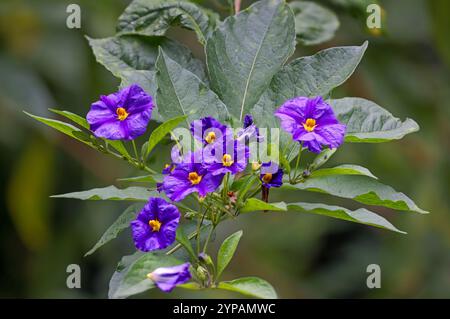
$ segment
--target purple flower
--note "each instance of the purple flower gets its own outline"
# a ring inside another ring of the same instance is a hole
[[[187,262],[183,264],[175,266],[169,267],[162,267],[155,269],[152,273],[147,274],[147,278],[153,281],[156,286],[160,289],[165,292],[169,292],[173,290],[177,285],[185,283],[191,279],[191,275],[189,271],[190,263]]]
[[[266,163],[263,163],[261,167],[261,171],[260,178],[262,185],[266,188],[277,187],[281,187],[283,183],[282,181],[283,179],[283,170],[276,165],[277,164],[273,164],[270,162]]]
[[[244,129],[249,127],[249,126],[253,125],[253,118],[250,114],[246,114],[244,118],[244,126],[243,124]]]
[[[217,120],[211,117],[206,117],[199,120],[193,121],[190,126],[191,131],[195,139],[202,141],[204,145],[211,144],[218,140],[223,140],[227,134],[233,133],[227,127],[227,126],[221,123]]]
[[[253,117],[249,114],[246,114],[244,118],[244,122],[243,129],[240,129],[237,134],[239,140],[243,141],[243,142],[247,143],[253,138],[255,138],[257,142],[262,142],[264,137],[260,135],[259,128],[255,125],[253,121]]]
[[[208,171],[215,175],[228,173],[235,174],[244,171],[247,165],[249,156],[249,149],[243,142],[236,140],[231,140],[231,141],[220,144],[209,145],[204,148],[203,153],[203,160]]]
[[[154,106],[152,97],[144,92],[138,85],[134,84],[130,86],[106,96],[100,96],[100,100],[92,104],[90,110],[87,115],[87,121],[90,125],[90,128],[96,137],[104,138],[112,140],[132,140],[145,133]]]
[[[197,192],[202,197],[206,196],[206,194],[214,191],[218,188],[222,181],[224,174],[214,175],[206,169],[205,165],[194,161],[195,155],[193,154],[185,158],[183,163],[178,164],[172,172],[164,177],[163,188],[167,196],[173,201],[180,201],[188,195],[192,193]]]
[[[177,207],[167,202],[161,198],[151,197],[147,203],[140,212],[135,220],[131,222],[132,233],[135,245],[140,250],[146,252],[165,248],[172,244],[175,240],[176,231],[180,218],[180,214]]]
[[[337,148],[342,144],[346,130],[346,126],[340,123],[336,118],[330,105],[323,100],[322,97],[309,98],[305,97],[298,97],[287,101],[274,113],[281,121],[281,127],[287,132],[292,134],[294,140],[301,142],[312,152],[316,153],[320,153],[323,145],[331,148]]]

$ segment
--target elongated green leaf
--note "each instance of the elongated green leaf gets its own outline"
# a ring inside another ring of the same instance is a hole
[[[176,238],[177,242],[181,244],[186,250],[189,254],[192,260],[197,260],[197,256],[195,253],[190,241],[187,236],[185,232],[184,227],[180,226],[179,226],[176,232]]]
[[[158,72],[156,78],[158,85],[157,103],[161,114],[163,118],[168,119],[180,116],[187,116],[186,124],[189,125],[190,121],[206,116],[211,116],[222,120],[228,117],[227,107],[220,100],[214,92],[210,91],[206,85],[194,74],[173,60],[161,49],[156,64]]]
[[[295,15],[295,28],[298,42],[304,45],[316,45],[327,41],[333,38],[336,31],[339,27],[339,21],[335,13],[321,5],[308,1],[294,1],[289,4]]]
[[[223,271],[227,266],[233,257],[236,250],[238,244],[243,233],[241,229],[240,231],[236,232],[225,239],[221,246],[220,246],[217,258],[217,270],[216,277],[219,278]]]
[[[116,179],[119,181],[122,182],[127,182],[132,183],[130,182],[139,183],[154,183],[161,182],[163,178],[164,177],[160,174],[152,174],[148,175],[139,176],[133,177]]]
[[[229,108],[230,113],[241,121],[244,116],[259,99],[270,83],[273,76],[293,52],[295,47],[294,17],[289,7],[282,0],[263,0],[256,3],[234,16],[228,17],[213,33],[206,45],[207,63],[213,90],[218,93],[221,98]]]
[[[345,165],[341,165],[331,168],[325,168],[317,170],[312,172],[311,176],[314,177],[326,176],[335,175],[362,175],[370,177],[377,179],[377,177],[372,174],[368,169],[358,165],[354,165],[344,164]]]
[[[138,294],[155,287],[154,282],[146,277],[146,276],[157,268],[162,267],[168,267],[178,265],[183,262],[171,256],[168,256],[157,252],[145,253],[147,254],[138,253],[131,256],[125,256],[119,264],[118,268],[111,278],[108,296],[111,299],[115,299],[126,298],[132,295]]]
[[[124,157],[127,158],[131,158],[131,156],[126,148],[124,144],[121,140],[105,140],[108,145],[109,145],[117,151]]]
[[[240,210],[241,213],[245,213],[249,212],[265,210],[270,211],[286,211],[287,208],[285,203],[284,202],[272,203],[267,203],[261,200],[255,198],[251,198],[246,201],[244,205]]]
[[[142,187],[130,187],[123,189],[119,189],[112,185],[107,187],[101,188],[97,188],[85,191],[75,192],[64,194],[50,196],[56,198],[70,198],[84,200],[111,200],[134,201],[141,201],[148,202],[149,197],[160,195],[155,191],[150,191],[149,189]]]
[[[126,34],[137,34],[155,36],[159,36],[164,35],[171,26],[177,25],[195,31],[200,42],[204,44],[209,35],[215,27],[218,21],[218,16],[195,4],[183,1],[159,0],[134,0],[126,9],[124,13],[119,18],[117,29],[119,33]]]
[[[97,243],[85,254],[85,257],[92,254],[101,247],[107,243],[114,239],[124,230],[130,227],[130,222],[135,219],[135,218],[142,206],[140,205],[132,205],[125,210],[118,218],[105,232],[101,237]]]
[[[62,133],[94,148],[97,148],[93,144],[91,139],[89,135],[78,128],[70,124],[56,120],[46,118],[33,115],[29,113],[24,111],[25,114],[57,130]]]
[[[265,299],[274,299],[278,298],[276,293],[273,287],[266,281],[262,279],[255,277],[245,277],[230,281],[220,282],[217,287],[218,289],[222,289],[237,292],[248,296]]]
[[[59,110],[53,109],[48,109],[53,112],[69,119],[80,126],[88,130],[90,129],[90,127],[86,119],[78,115],[68,111]],[[131,157],[124,145],[122,141],[119,140],[115,141],[109,140],[105,140],[106,142],[123,156],[126,158],[131,158]]]
[[[420,130],[418,125],[413,119],[407,119],[403,122],[375,103],[362,98],[342,98],[344,99],[330,100],[329,102],[339,120],[347,125],[347,131],[345,139],[346,142],[354,142],[377,143],[400,139],[408,134]]]
[[[308,178],[305,182],[294,185],[283,184],[285,188],[290,188],[325,193],[339,197],[352,199],[361,203],[369,205],[377,205],[403,211],[409,211],[421,213],[429,213],[419,208],[409,197],[404,194],[396,191],[391,187],[383,184],[372,178],[366,176],[348,175],[334,175],[332,176],[325,176]]]
[[[53,109],[48,109],[52,112],[62,116],[69,119],[80,126],[88,130],[89,130],[89,125],[86,119],[78,115],[68,111]]]
[[[144,158],[146,158],[158,143],[168,134],[179,125],[182,121],[186,120],[187,116],[178,116],[180,117],[173,118],[165,122],[156,128],[151,134],[148,142],[147,147]]]
[[[334,154],[337,150],[337,148],[333,148],[335,149],[326,149],[322,151],[319,155],[317,155],[313,161],[310,166],[310,169],[313,170],[317,169],[324,165]]]
[[[89,44],[91,45],[97,61],[122,81],[121,86],[124,87],[133,84],[138,84],[148,93],[153,96],[156,96],[155,65],[158,54],[158,47],[161,47],[166,53],[169,56],[181,65],[195,74],[202,80],[206,79],[205,71],[202,62],[194,58],[191,53],[187,48],[172,40],[162,37],[147,37],[135,35],[129,35],[127,36],[113,37],[101,39],[94,39],[88,38]],[[152,112],[152,118],[160,121],[160,119],[157,106]]]
[[[299,96],[325,96],[332,90],[346,81],[353,73],[362,58],[367,47],[367,41],[361,46],[337,47],[328,49],[321,51],[314,55],[299,58],[284,66],[273,78],[269,88],[261,97],[257,104],[252,108],[251,112],[254,117],[256,123],[261,127],[280,127],[279,119],[273,116],[276,109],[287,100]],[[279,139],[283,148],[292,138],[283,131]],[[294,151],[292,158],[295,157],[298,151]]]
[[[381,228],[401,233],[406,234],[405,232],[399,230],[383,217],[377,214],[366,209],[362,208],[352,211],[343,207],[326,205],[325,204],[307,203],[300,202],[298,203],[288,203],[288,211],[297,211],[301,212],[317,214],[331,217],[344,220],[363,224]]]

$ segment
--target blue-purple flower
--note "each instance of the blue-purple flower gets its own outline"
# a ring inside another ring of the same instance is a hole
[[[201,141],[204,145],[211,144],[219,140],[223,141],[226,135],[232,133],[227,127],[227,126],[221,123],[213,117],[206,117],[199,120],[196,120],[191,123],[190,128],[191,132],[195,139]]]
[[[189,271],[190,263],[187,262],[183,264],[175,266],[169,267],[162,267],[155,269],[152,273],[147,274],[147,278],[153,281],[156,286],[160,289],[165,292],[169,292],[173,290],[176,286],[184,283],[190,280],[192,276]]]
[[[249,150],[245,143],[240,141],[232,139],[224,143],[205,146],[203,153],[203,161],[208,171],[215,175],[230,173],[233,174],[244,171],[247,165],[249,156]]]
[[[178,208],[172,204],[168,203],[163,198],[151,197],[147,203],[140,212],[135,220],[131,222],[132,233],[135,245],[139,250],[147,252],[166,248],[175,241],[176,231],[179,222],[180,216]]]
[[[164,177],[163,185],[163,189],[168,197],[173,201],[180,201],[188,195],[192,193],[198,193],[200,197],[204,197],[209,193],[215,191],[220,185],[224,175],[222,174],[218,175],[214,175],[210,172],[208,170],[203,163],[197,161],[195,154],[191,154],[185,158],[183,163],[178,164],[170,174]]]
[[[281,121],[281,127],[290,134],[292,134],[293,140],[300,142],[312,152],[317,153],[321,153],[322,146],[326,146],[330,148],[337,148],[342,144],[346,130],[346,126],[337,120],[330,105],[323,100],[322,97],[309,98],[305,97],[298,97],[287,101],[274,113]]]
[[[262,183],[263,187],[267,188],[277,187],[281,187],[283,183],[283,170],[276,165],[271,162],[267,162],[262,164],[261,169],[260,179]]]
[[[104,138],[112,140],[132,140],[145,133],[154,106],[152,97],[145,92],[142,88],[134,84],[115,93],[110,94],[106,96],[100,96],[100,100],[92,104],[90,110],[87,115],[87,121],[90,125],[90,128],[96,137]]]
[[[244,118],[243,125],[244,123],[243,128],[238,131],[237,136],[238,140],[242,141],[242,142],[246,143],[250,141],[254,138],[257,142],[262,142],[264,137],[260,135],[259,129],[254,123],[253,118],[250,114],[246,114]]]

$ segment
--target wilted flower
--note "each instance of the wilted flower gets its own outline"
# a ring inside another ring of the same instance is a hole
[[[132,140],[145,133],[146,129],[151,117],[152,110],[154,106],[152,97],[136,84],[134,84],[117,92],[106,96],[102,95],[99,100],[91,105],[91,108],[87,115],[87,121],[90,125],[91,130],[95,136],[112,140]]]
[[[176,231],[180,218],[180,214],[177,207],[167,202],[161,198],[151,197],[147,203],[140,212],[135,220],[131,222],[131,225],[133,237],[136,248],[142,251],[149,251],[163,249],[167,247],[173,243],[175,239]]]
[[[214,191],[218,188],[222,181],[224,174],[214,175],[208,171],[204,164],[200,163],[195,163],[194,160],[195,155],[191,154],[185,158],[183,163],[178,164],[172,172],[164,177],[163,188],[167,196],[174,201],[180,201],[188,195],[192,193],[197,192],[202,197],[206,196],[209,193]]]
[[[263,163],[261,169],[260,179],[262,183],[263,187],[267,188],[276,187],[281,187],[283,183],[282,181],[283,179],[283,171],[282,169],[277,167],[277,168],[274,173],[273,170],[268,168],[275,164],[273,164],[270,162],[266,163]]]
[[[190,266],[190,263],[185,263],[180,265],[169,267],[162,267],[155,269],[152,273],[147,274],[147,278],[153,281],[156,286],[160,289],[165,292],[169,292],[173,290],[177,285],[182,284],[190,280],[192,276],[191,275],[189,270]]]
[[[231,129],[229,133],[227,126],[221,123],[213,117],[206,117],[199,120],[196,120],[191,123],[190,128],[191,132],[195,139],[202,141],[204,145],[211,144],[215,142],[219,139],[223,141],[223,140],[227,134],[231,133]]]
[[[336,118],[330,105],[323,100],[322,97],[309,98],[305,97],[299,97],[286,101],[274,114],[281,119],[281,127],[287,132],[292,134],[294,140],[300,142],[312,152],[316,153],[320,153],[323,145],[331,148],[337,148],[342,144],[346,130],[346,126],[340,123]]]

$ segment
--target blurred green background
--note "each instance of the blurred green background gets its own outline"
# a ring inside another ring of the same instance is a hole
[[[376,145],[362,144],[344,145],[330,163],[357,163],[367,167],[384,182],[407,194],[431,214],[421,215],[376,209],[409,235],[402,235],[319,216],[296,214],[250,214],[222,225],[216,236],[219,240],[234,230],[242,228],[245,234],[236,255],[225,276],[225,280],[252,274],[264,278],[273,284],[282,298],[339,298],[346,297],[369,298],[450,298],[450,19],[450,2],[446,0],[412,0],[380,1],[384,9],[383,33],[370,33],[365,28],[365,13],[357,5],[346,7],[341,4],[359,1],[328,0],[324,2],[339,13],[341,27],[334,39],[320,46],[297,48],[296,56],[307,55],[327,47],[342,45],[359,45],[367,38],[370,42],[369,49],[356,73],[345,85],[333,92],[333,97],[358,96],[371,99],[401,118],[412,117],[420,124],[421,131],[406,137],[402,141]],[[84,36],[99,38],[113,35],[117,18],[129,2],[125,0],[83,1],[61,0],[1,0],[0,5],[0,275],[0,297],[103,298],[107,296],[108,282],[120,257],[134,252],[130,233],[126,232],[92,256],[82,257],[127,205],[117,202],[89,202],[50,199],[49,195],[117,184],[115,179],[136,173],[119,161],[98,153],[63,136],[24,115],[23,110],[50,118],[48,108],[60,108],[84,115],[99,95],[114,91],[120,83],[96,62]],[[322,200],[356,209],[355,203],[309,193],[290,193],[291,200],[308,201]],[[66,28],[66,6],[78,2],[82,11],[82,29]],[[75,263],[82,267],[82,289],[66,288],[66,266]],[[169,35],[190,46],[200,59],[204,56],[194,34],[175,28]],[[382,285],[380,289],[368,290],[366,266],[373,263],[381,265]],[[168,297],[238,297],[234,295],[214,291],[193,293],[177,289]],[[226,0],[208,1],[196,1],[223,14],[227,14]],[[153,291],[140,297],[162,297],[166,295]],[[245,7],[252,1],[242,1]]]

